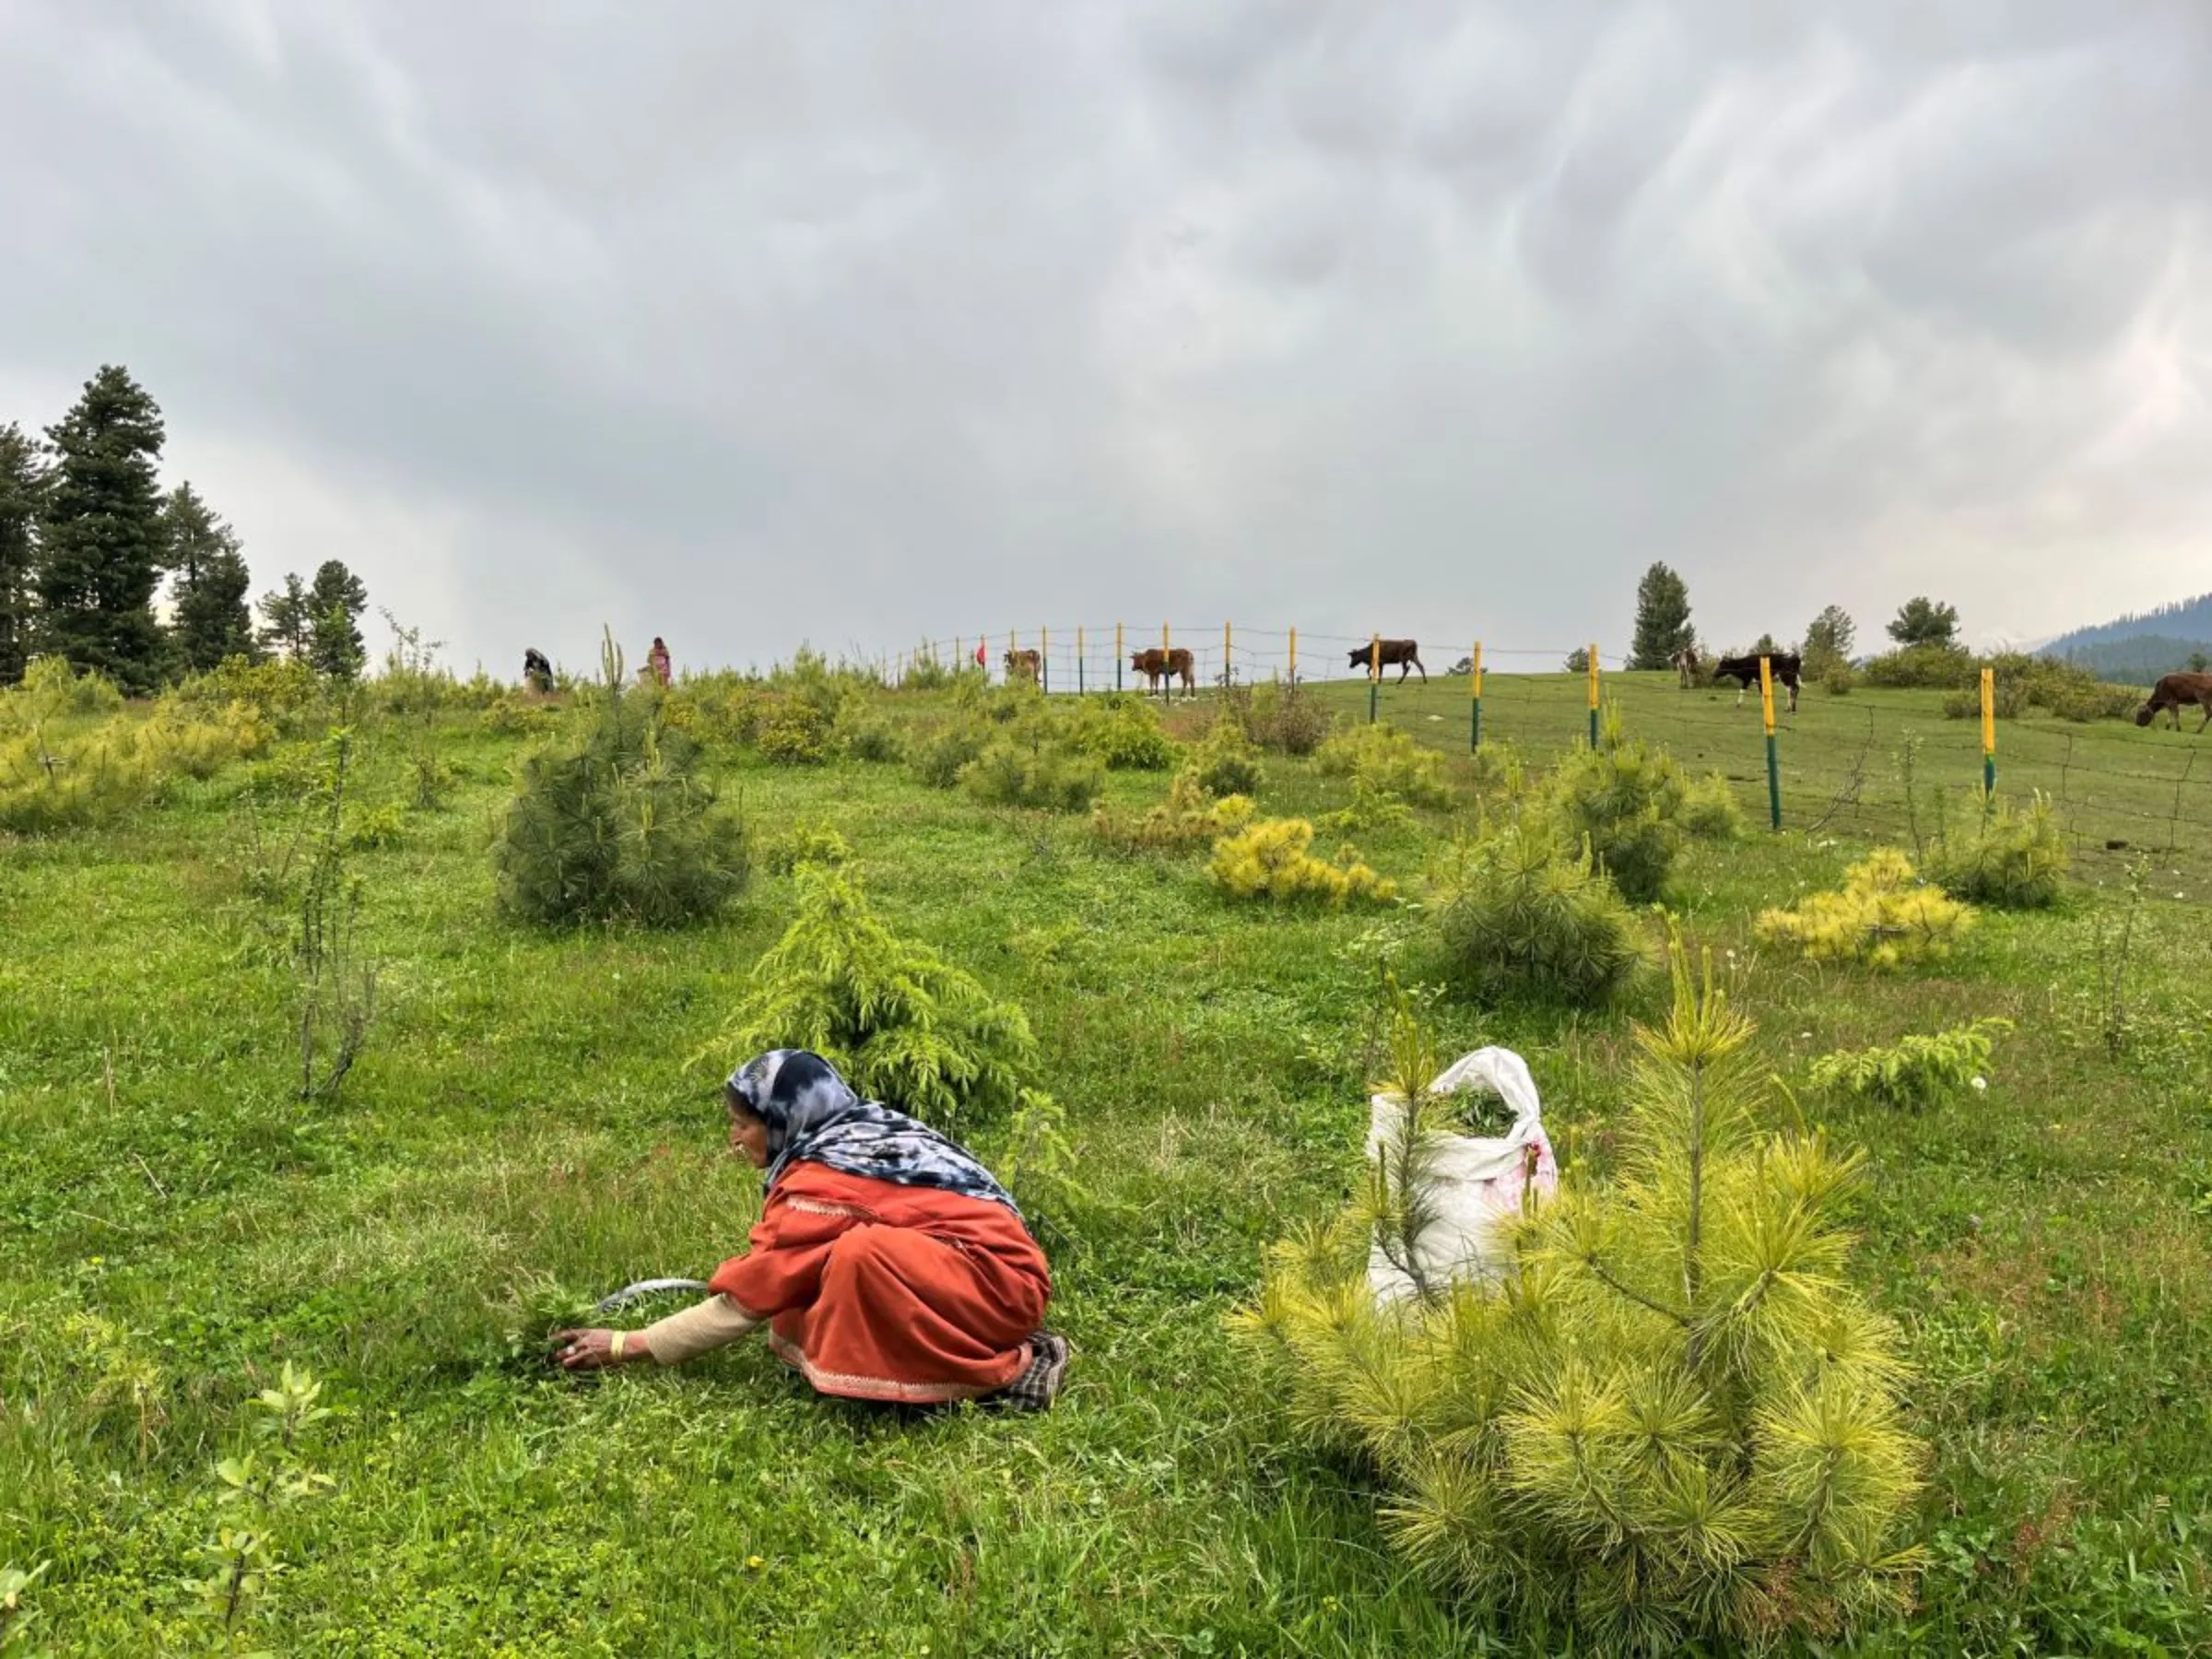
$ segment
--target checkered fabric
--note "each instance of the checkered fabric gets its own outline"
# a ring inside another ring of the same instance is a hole
[[[1031,1337],[1032,1361],[1026,1371],[994,1400],[1016,1410],[1044,1411],[1051,1406],[1062,1387],[1072,1350],[1065,1338],[1041,1330]]]

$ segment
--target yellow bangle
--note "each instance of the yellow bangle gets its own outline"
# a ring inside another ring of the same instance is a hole
[[[610,1362],[619,1363],[624,1359],[626,1340],[629,1335],[627,1331],[618,1330],[610,1333],[609,1354]]]

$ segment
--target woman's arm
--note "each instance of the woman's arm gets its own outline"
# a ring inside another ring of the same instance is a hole
[[[555,1358],[567,1370],[596,1370],[650,1359],[665,1368],[736,1341],[760,1323],[725,1296],[718,1294],[639,1331],[616,1331],[597,1328],[567,1330],[555,1334]]]

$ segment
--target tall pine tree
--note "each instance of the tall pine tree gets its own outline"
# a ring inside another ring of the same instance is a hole
[[[1696,643],[1688,596],[1685,581],[1663,561],[1651,565],[1639,584],[1633,641],[1628,666],[1631,669],[1664,669],[1671,666],[1679,653]]]
[[[257,603],[264,621],[258,636],[264,645],[280,653],[288,659],[299,659],[307,653],[312,632],[312,618],[308,591],[297,572],[287,572],[283,587],[265,594]]]
[[[345,680],[357,677],[366,663],[365,645],[358,625],[368,601],[364,585],[340,560],[331,559],[319,566],[308,594],[311,661],[319,672]]]
[[[122,366],[104,366],[86,385],[78,402],[47,434],[55,463],[43,500],[35,575],[41,649],[65,656],[78,670],[97,670],[134,695],[151,691],[159,678],[163,641],[152,606],[165,546],[156,470],[165,435],[159,407]]]
[[[37,525],[46,477],[38,444],[14,423],[0,428],[0,686],[20,681],[31,651],[31,602]]]
[[[177,665],[187,672],[207,672],[233,654],[252,658],[258,653],[246,599],[250,578],[235,532],[210,510],[187,481],[169,495],[162,512],[167,539],[166,563],[174,571],[171,639]]]

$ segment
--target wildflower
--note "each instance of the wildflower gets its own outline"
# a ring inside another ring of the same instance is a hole
[[[1977,1075],[1971,1079],[1971,1087],[1978,1092],[1985,1091],[1988,1086],[1986,1078],[1983,1076]]]

